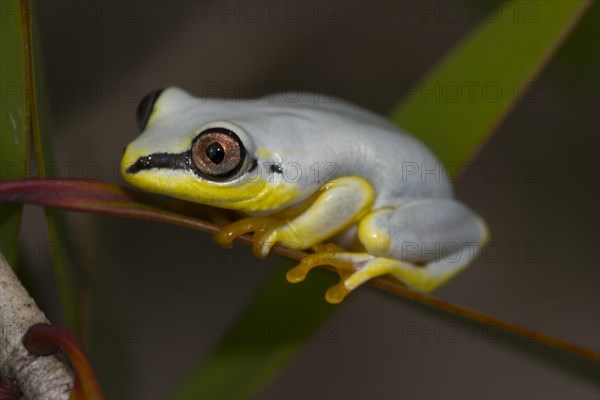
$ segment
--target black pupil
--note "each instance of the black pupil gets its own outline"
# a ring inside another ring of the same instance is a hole
[[[223,160],[225,156],[225,152],[223,148],[220,143],[216,142],[212,142],[206,149],[206,154],[209,159],[215,164],[220,164]]]

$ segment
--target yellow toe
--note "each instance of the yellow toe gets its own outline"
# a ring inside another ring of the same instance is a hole
[[[344,285],[344,281],[340,281],[340,282],[333,286],[328,289],[325,295],[326,301],[332,304],[337,304],[341,303],[344,299],[350,292]]]

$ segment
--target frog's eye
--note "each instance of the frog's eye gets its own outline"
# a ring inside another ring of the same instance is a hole
[[[202,175],[209,177],[220,178],[226,178],[235,175],[240,169],[244,163],[246,152],[244,147],[238,136],[233,132],[227,129],[221,128],[212,128],[202,132],[193,142],[191,150],[191,159],[194,165]]]
[[[140,131],[143,131],[146,127],[154,108],[155,103],[163,91],[163,89],[159,89],[149,93],[141,100],[138,106],[136,114],[136,118],[138,127]]]

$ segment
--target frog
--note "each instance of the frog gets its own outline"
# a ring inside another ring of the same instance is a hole
[[[195,97],[176,86],[150,92],[140,102],[135,116],[141,134],[125,147],[120,169],[125,181],[145,191],[237,212],[241,217],[220,229],[214,240],[227,247],[240,235],[253,234],[252,252],[259,257],[267,257],[275,245],[310,251],[285,275],[290,283],[302,282],[314,267],[331,266],[341,279],[326,291],[325,299],[332,304],[340,303],[348,294],[373,278],[385,276],[420,292],[432,292],[462,271],[479,253],[489,238],[487,225],[480,216],[455,198],[451,181],[438,172],[444,166],[424,144],[382,116],[338,98],[303,92],[270,94],[253,99]]]

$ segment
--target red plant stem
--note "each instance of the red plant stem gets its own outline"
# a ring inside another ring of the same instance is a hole
[[[17,400],[21,398],[23,394],[15,382],[11,379],[4,377],[0,377],[0,400]]]
[[[95,399],[104,399],[94,374],[84,354],[82,343],[76,335],[67,328],[43,323],[38,323],[30,327],[24,336],[22,341],[25,348],[31,353],[35,355],[42,356],[53,354],[60,348],[68,355],[72,363],[76,373],[75,392],[78,396],[76,398]],[[82,393],[86,394],[83,397],[79,396]]]
[[[215,225],[199,219],[183,215],[151,205],[148,199],[141,203],[135,199],[140,198],[139,193],[115,185],[82,180],[60,179],[31,179],[27,180],[7,181],[0,182],[0,202],[26,203],[101,214],[166,222],[211,233],[218,233],[221,228]],[[369,284],[402,297],[487,325],[494,326],[518,337],[523,337],[577,355],[596,361],[600,361],[600,352],[520,326],[438,298],[434,296],[413,290],[401,283],[384,278],[376,278],[369,281]],[[275,253],[296,260],[300,260],[309,254],[299,250],[277,245],[271,250]],[[244,235],[236,239],[246,244],[254,244],[252,236]],[[334,268],[325,268],[335,272]]]

